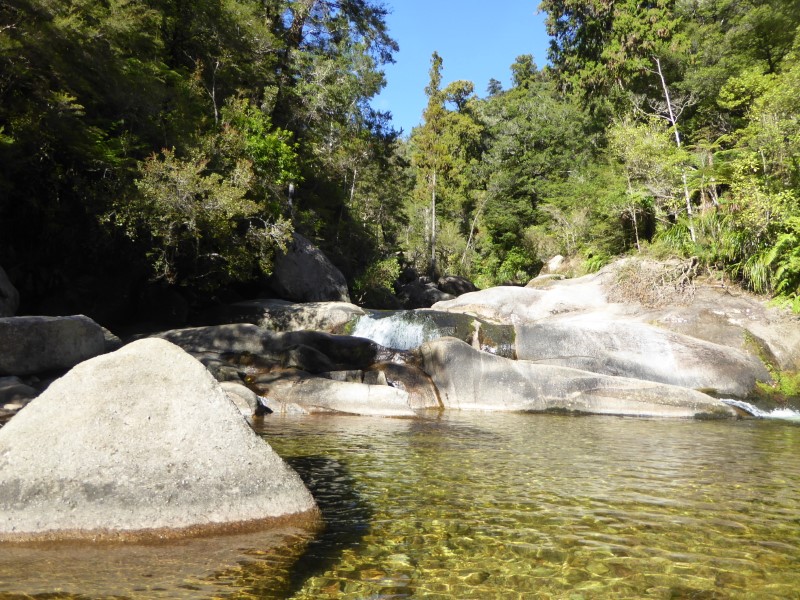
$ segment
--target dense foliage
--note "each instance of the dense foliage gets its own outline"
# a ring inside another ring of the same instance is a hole
[[[385,9],[370,0],[169,0],[165,1],[95,0],[10,0],[0,4],[0,260],[22,293],[24,310],[35,310],[49,298],[95,291],[103,280],[160,280],[197,296],[217,292],[235,281],[253,281],[270,270],[272,258],[295,227],[331,246],[338,241],[343,269],[353,271],[366,267],[364,258],[384,249],[397,227],[392,206],[400,197],[377,187],[385,180],[403,180],[386,174],[399,169],[392,153],[396,135],[385,126],[387,117],[370,109],[369,101],[384,85],[381,67],[397,48],[385,29]]]
[[[755,291],[775,294],[800,309],[799,220],[800,216],[800,99],[800,4],[786,0],[655,0],[643,3],[626,0],[542,0],[551,39],[550,65],[539,71],[531,56],[521,56],[512,67],[514,87],[504,91],[493,81],[485,99],[472,95],[457,102],[443,93],[438,100],[445,112],[435,125],[427,110],[425,123],[411,135],[410,146],[430,147],[429,137],[435,134],[459,179],[445,173],[437,179],[438,195],[461,198],[456,210],[440,209],[438,229],[450,235],[433,239],[440,249],[441,268],[474,277],[482,284],[525,280],[556,252],[579,259],[587,271],[624,252],[648,251],[658,256],[697,256],[708,269],[733,277]],[[430,179],[417,179],[417,191],[430,186]],[[461,261],[446,260],[457,248]],[[457,139],[458,153],[447,141]]]
[[[161,281],[181,288],[189,298],[212,297],[239,282],[256,282],[269,273],[275,253],[297,229],[321,245],[348,277],[356,298],[367,298],[372,287],[388,289],[404,265],[432,275],[461,274],[483,286],[531,278],[551,255],[562,254],[587,271],[624,252],[697,257],[708,268],[800,306],[800,4],[792,0],[541,0],[551,38],[550,65],[540,69],[528,54],[511,65],[513,84],[506,90],[494,79],[481,97],[469,81],[446,82],[446,57],[432,56],[423,123],[403,139],[369,103],[385,84],[381,69],[397,49],[386,26],[387,8],[377,0],[106,0],[8,0],[0,8],[0,260],[32,310],[45,305],[48,298],[97,288],[96,282],[123,279]]]

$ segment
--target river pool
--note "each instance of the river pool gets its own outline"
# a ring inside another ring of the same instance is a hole
[[[414,420],[335,416],[265,418],[259,431],[303,476],[321,506],[328,527],[316,536],[292,530],[156,546],[116,549],[45,547],[0,552],[0,598],[203,597],[280,599],[393,599],[800,598],[800,424],[765,420],[719,421],[649,420],[606,417],[452,412]]]

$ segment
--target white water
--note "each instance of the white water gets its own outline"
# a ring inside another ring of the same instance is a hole
[[[366,315],[359,318],[351,334],[355,336],[369,339],[383,346],[398,350],[407,350],[415,348],[427,341],[441,337],[442,333],[431,319],[425,315],[409,311],[398,311],[387,316],[375,315]]]
[[[779,408],[769,411],[764,411],[753,405],[742,401],[730,399],[722,399],[724,403],[741,409],[757,418],[785,420],[800,421],[800,412],[789,408]]]

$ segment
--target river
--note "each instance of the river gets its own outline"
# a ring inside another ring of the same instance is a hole
[[[314,537],[297,531],[280,532],[275,540],[246,536],[225,541],[203,540],[201,550],[189,552],[187,544],[138,548],[135,561],[99,552],[51,547],[28,549],[24,555],[0,554],[0,598],[19,598],[15,592],[50,598],[163,597],[198,597],[390,600],[413,599],[799,598],[800,582],[800,424],[767,420],[715,421],[626,419],[611,417],[453,412],[414,420],[355,417],[266,417],[259,432],[299,471],[318,499],[328,528]],[[202,568],[184,572],[182,563],[197,561],[194,554],[203,555]]]

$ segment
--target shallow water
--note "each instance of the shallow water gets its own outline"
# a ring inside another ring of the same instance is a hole
[[[294,533],[289,551],[263,550],[242,540],[237,558],[223,557],[214,573],[192,579],[191,588],[166,579],[123,595],[130,597],[162,597],[415,599],[620,598],[799,598],[800,586],[800,426],[794,423],[750,420],[714,422],[458,412],[416,420],[355,417],[265,417],[262,434],[302,475],[318,499],[328,524],[327,530],[311,540]],[[71,559],[68,553],[50,555],[50,565],[59,564],[52,576],[40,562],[34,590],[5,567],[0,549],[0,598],[18,598],[7,592],[65,591],[71,594],[44,597],[111,597],[91,579],[103,564],[69,575],[71,581],[83,577],[82,586],[63,586]],[[117,579],[128,577],[122,564],[115,566]],[[165,559],[153,553],[153,571]],[[178,546],[171,559],[181,557]]]

